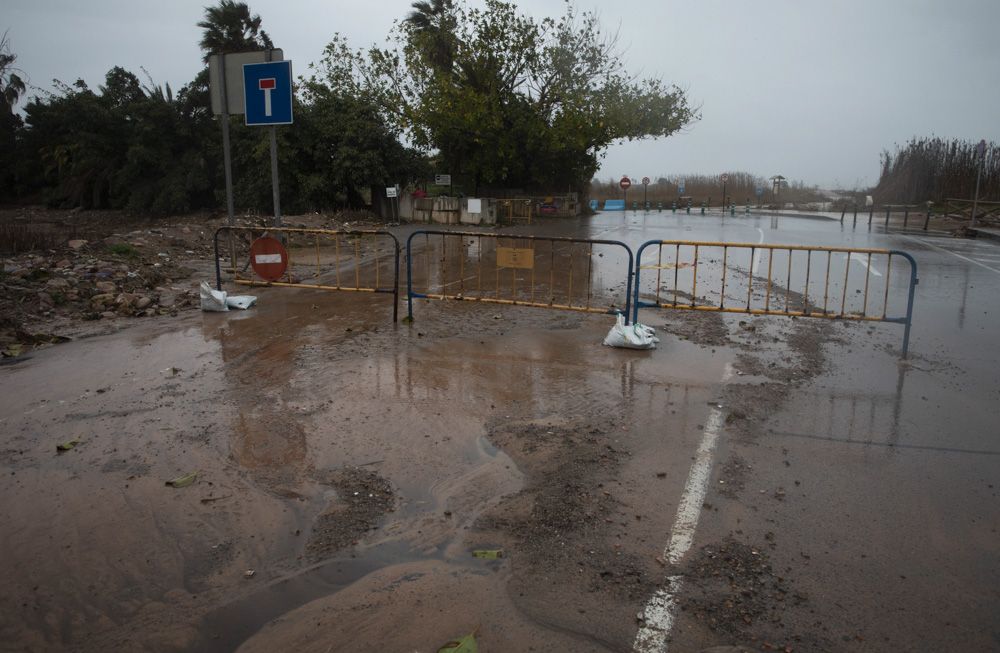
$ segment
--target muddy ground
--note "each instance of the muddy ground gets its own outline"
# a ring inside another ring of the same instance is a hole
[[[649,312],[662,341],[656,351],[623,351],[600,346],[610,317],[517,307],[419,301],[414,324],[391,323],[391,299],[295,289],[253,289],[260,302],[252,311],[211,314],[160,305],[166,283],[191,292],[207,274],[202,230],[182,223],[154,228],[165,239],[192,237],[168,251],[170,281],[137,290],[159,296],[153,315],[84,318],[94,282],[81,270],[78,299],[50,310],[16,313],[24,331],[71,336],[70,342],[21,351],[3,368],[2,429],[4,594],[0,601],[0,641],[12,650],[388,650],[429,651],[474,631],[483,651],[631,651],[650,594],[684,577],[670,650],[697,651],[718,645],[784,651],[912,650],[920,610],[901,599],[889,619],[861,622],[864,606],[847,606],[829,579],[840,572],[844,592],[866,592],[863,567],[830,563],[824,554],[855,555],[858,549],[812,538],[796,526],[826,482],[798,444],[775,443],[772,418],[832,372],[831,350],[856,349],[862,357],[886,357],[896,335],[836,321],[757,319],[679,311]],[[664,559],[664,549],[710,405],[722,409],[725,425],[695,546],[678,566]],[[52,277],[67,278],[77,266],[147,269],[165,247],[145,230],[116,235],[144,253],[118,262],[102,244],[48,254],[35,262]],[[968,633],[984,616],[975,612],[950,640],[973,648],[987,640]],[[57,255],[91,257],[67,266],[50,264]],[[174,488],[166,482],[193,473],[194,483]],[[120,268],[117,291],[134,294]],[[35,259],[18,257],[11,267],[27,270]],[[44,282],[28,272],[14,284]],[[115,329],[89,329],[93,323],[115,323]]]

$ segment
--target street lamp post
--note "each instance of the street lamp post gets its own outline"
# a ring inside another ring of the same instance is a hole
[[[978,202],[978,198],[980,183],[981,173],[985,157],[985,152],[986,144],[985,139],[982,139],[977,146],[977,151],[979,162],[977,170],[976,184],[975,189],[970,228],[975,228],[976,220],[976,214]]]

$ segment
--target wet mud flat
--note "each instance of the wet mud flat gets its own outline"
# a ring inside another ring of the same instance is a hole
[[[60,346],[3,369],[3,479],[1,548],[8,563],[0,635],[17,650],[350,650],[367,643],[391,650],[434,650],[448,640],[476,631],[483,650],[631,650],[640,611],[650,594],[680,572],[693,590],[681,600],[677,651],[718,644],[841,651],[843,642],[816,627],[814,599],[797,567],[777,568],[785,538],[727,517],[732,503],[743,504],[760,468],[752,453],[768,435],[764,424],[797,390],[828,369],[824,348],[858,330],[853,325],[803,320],[752,320],[668,310],[650,315],[664,340],[655,352],[619,351],[599,345],[611,322],[608,317],[456,302],[421,302],[415,324],[392,326],[386,298],[329,296],[315,291],[266,289],[253,313],[200,314]],[[707,498],[703,511],[719,517],[682,569],[671,568],[661,555],[710,404],[724,406],[727,444],[720,449],[712,483],[731,493]],[[768,500],[781,503],[795,486],[770,488]],[[197,478],[182,488],[164,483],[193,472]],[[503,551],[501,557],[474,557],[476,550]],[[55,445],[75,440],[73,448],[58,454]]]

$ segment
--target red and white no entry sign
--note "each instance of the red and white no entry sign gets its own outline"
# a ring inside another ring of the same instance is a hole
[[[253,241],[250,248],[251,265],[254,271],[262,278],[268,281],[276,281],[282,277],[287,269],[288,263],[288,253],[280,241],[272,237],[264,236]]]
[[[619,184],[621,188],[627,190],[632,185],[630,180],[628,176],[623,176],[621,179]]]

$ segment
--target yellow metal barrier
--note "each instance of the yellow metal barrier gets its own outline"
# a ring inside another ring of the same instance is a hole
[[[398,315],[399,242],[394,235],[384,230],[331,230],[323,229],[232,227],[225,226],[216,231],[214,240],[216,259],[217,289],[222,289],[222,275],[220,249],[220,234],[228,234],[229,238],[224,239],[230,247],[230,255],[225,258],[236,262],[231,270],[233,282],[240,285],[290,287],[349,292],[388,293],[394,296],[393,318],[395,322]],[[250,246],[255,239],[270,236],[281,241],[287,253],[287,268],[278,281],[264,279],[253,272],[250,257]]]
[[[764,315],[771,315],[901,323],[905,325],[903,356],[907,354],[914,291],[917,280],[915,260],[906,252],[884,249],[666,240],[646,242],[637,250],[632,320],[637,321],[639,308],[650,307]],[[890,317],[891,301],[904,302],[891,294],[893,262],[901,258],[909,263],[909,281],[905,304],[905,316]],[[642,286],[642,272],[656,270],[655,285],[651,291]],[[644,262],[643,256],[651,249],[656,249],[656,263]]]
[[[509,224],[513,224],[519,221],[523,221],[530,225],[532,223],[533,211],[533,203],[531,199],[520,198],[510,199],[498,200],[500,206],[498,217],[501,223],[505,222]]]
[[[407,241],[407,288],[409,317],[412,318],[413,298],[457,300],[540,307],[591,313],[623,313],[628,320],[631,296],[632,251],[621,241],[534,236],[508,236],[485,232],[465,232],[420,230],[411,234]],[[595,259],[602,259],[604,267],[613,266],[613,281],[621,281],[619,289],[605,292],[606,284],[595,286],[595,280],[605,280],[595,269]]]

